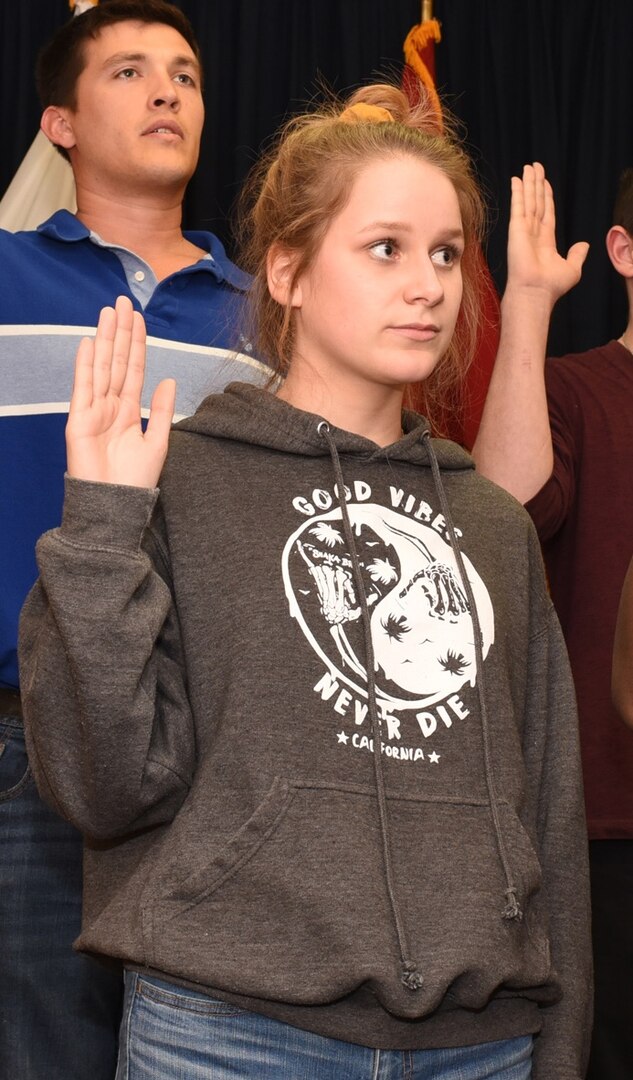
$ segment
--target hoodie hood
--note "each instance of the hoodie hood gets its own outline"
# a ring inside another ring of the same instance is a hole
[[[296,409],[270,392],[244,383],[230,383],[223,393],[208,396],[201,404],[195,414],[176,425],[177,430],[218,438],[233,439],[249,444],[310,457],[331,456],[328,445],[318,430],[324,417]],[[423,436],[429,429],[428,421],[415,412],[404,410],[402,416],[403,438],[386,447],[380,447],[371,440],[328,424],[329,431],[339,453],[359,456],[367,463],[389,460],[429,466],[429,455]],[[444,439],[432,439],[433,447],[441,470],[474,470],[474,463],[469,454],[456,444]]]

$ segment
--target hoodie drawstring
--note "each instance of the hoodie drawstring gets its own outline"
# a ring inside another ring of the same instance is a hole
[[[502,918],[507,920],[520,919],[524,916],[517,897],[517,889],[513,882],[499,815],[498,799],[494,783],[491,759],[489,725],[485,689],[485,681],[483,657],[483,638],[473,591],[464,565],[441,476],[438,462],[432,443],[430,431],[427,429],[422,432],[429,458],[435,487],[447,525],[450,543],[468,601],[473,625],[477,675],[476,683],[481,718],[486,782],[490,809],[492,815],[498,852],[506,881],[505,904],[502,910]]]
[[[345,486],[338,452],[328,424],[321,420],[317,430],[327,443],[335,475],[344,531],[349,550],[354,580],[359,596],[367,664],[368,708],[374,745],[374,772],[382,840],[383,862],[387,891],[396,929],[401,961],[401,983],[412,991],[420,990],[424,982],[417,965],[409,956],[408,940],[394,887],[388,812],[382,761],[380,723],[378,715],[374,654],[370,620],[362,574],[344,494]],[[428,454],[434,484],[446,523],[450,544],[469,605],[473,628],[477,675],[476,684],[481,720],[485,778],[497,849],[506,884],[501,917],[505,920],[522,921],[523,915],[512,874],[499,813],[499,802],[494,780],[490,742],[490,730],[485,680],[482,631],[472,586],[466,570],[429,429],[420,432]]]
[[[370,620],[361,569],[345,500],[345,486],[338,452],[327,422],[321,421],[318,426],[318,431],[328,444],[336,480],[339,504],[341,509],[343,527],[349,550],[354,579],[360,602],[367,665],[368,705],[374,748],[373,763],[379,815],[386,886],[395,926],[400,954],[402,984],[411,991],[418,991],[422,986],[424,981],[415,962],[409,958],[409,948],[405,929],[394,887],[389,824],[381,750],[381,734],[377,703],[375,676],[375,663]]]

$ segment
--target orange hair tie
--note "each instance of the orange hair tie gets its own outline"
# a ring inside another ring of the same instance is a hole
[[[337,120],[347,123],[352,123],[361,121],[378,123],[387,122],[393,122],[394,119],[390,111],[382,107],[370,104],[360,102],[346,108],[339,116]]]

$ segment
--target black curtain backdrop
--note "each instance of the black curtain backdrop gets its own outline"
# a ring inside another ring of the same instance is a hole
[[[633,41],[633,0],[436,0],[434,12],[441,24],[443,40],[436,48],[438,90],[459,120],[486,191],[490,208],[489,264],[498,287],[503,290],[510,178],[527,161],[542,160],[556,193],[559,242],[562,249],[579,239],[590,240],[591,250],[580,285],[556,307],[550,337],[550,352],[586,349],[622,332],[626,314],[624,289],[607,258],[604,246],[619,171],[633,162],[633,93],[630,58]],[[185,225],[215,230],[234,254],[229,218],[244,177],[260,148],[286,116],[304,109],[323,83],[340,92],[381,75],[400,76],[403,38],[420,17],[420,0],[178,0],[198,36],[205,66],[207,119],[199,170],[189,189],[185,205]],[[39,110],[33,83],[33,66],[38,49],[70,14],[66,0],[5,0],[0,4],[1,112],[3,151],[0,161],[0,193],[6,188],[37,130]]]

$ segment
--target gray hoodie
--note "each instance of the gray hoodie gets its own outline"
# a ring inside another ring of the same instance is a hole
[[[330,426],[254,387],[235,383],[175,428],[159,492],[67,480],[63,524],[38,542],[39,577],[22,614],[20,656],[30,760],[42,795],[86,836],[85,907],[79,947],[312,1031],[374,1047],[410,1049],[465,1045],[537,1032],[533,1076],[539,1080],[578,1080],[583,1076],[590,1027],[591,981],[586,845],[573,688],[561,634],[546,588],[539,546],[529,517],[514,499],[476,474],[470,457],[453,443],[431,440],[420,416],[404,414],[402,439],[386,448]]]

